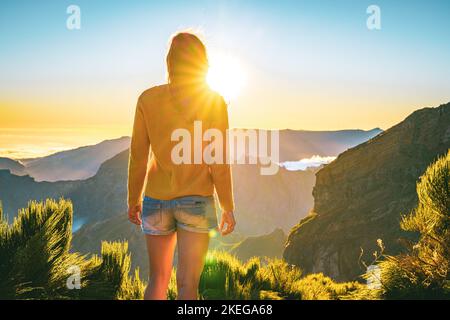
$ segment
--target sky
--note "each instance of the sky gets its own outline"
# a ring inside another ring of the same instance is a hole
[[[137,96],[146,89],[165,82],[165,57],[170,36],[177,31],[191,27],[202,34],[209,52],[225,54],[238,60],[247,78],[238,95],[229,101],[230,126],[249,128],[324,130],[388,128],[399,122],[416,109],[450,102],[450,1],[375,0],[267,1],[227,1],[223,0],[197,1],[42,0],[38,1],[2,0],[0,4],[0,153],[19,147],[23,149],[33,146],[37,150],[57,150],[130,134]],[[79,6],[81,13],[81,30],[70,30],[66,27],[67,7],[73,4]],[[373,3],[380,8],[381,30],[369,30],[366,24],[369,14],[365,11]]]

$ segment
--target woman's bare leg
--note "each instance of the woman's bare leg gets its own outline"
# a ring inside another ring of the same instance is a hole
[[[144,300],[163,300],[167,299],[167,290],[170,279],[172,268],[174,251],[176,243],[176,233],[172,233],[168,235],[146,235],[147,251],[148,251],[150,272],[149,282],[144,294]]]
[[[190,232],[180,228],[177,230],[178,252],[177,281],[178,300],[191,300],[198,299],[198,287],[201,274],[203,269],[205,257],[207,253],[209,242],[209,234],[205,233],[200,233]]]

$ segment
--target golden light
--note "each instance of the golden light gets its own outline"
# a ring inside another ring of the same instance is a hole
[[[209,231],[209,236],[210,238],[214,238],[218,236],[218,232],[214,229],[213,229]]]
[[[246,83],[246,76],[245,71],[240,62],[236,58],[227,54],[215,53],[209,54],[209,71],[207,77],[207,82],[211,88],[219,93],[228,101],[235,99],[239,94]]]

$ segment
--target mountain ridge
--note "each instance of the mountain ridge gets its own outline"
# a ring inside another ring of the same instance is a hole
[[[0,158],[0,169],[10,169],[13,174],[22,175],[28,174],[38,181],[71,181],[88,179],[96,174],[101,164],[129,147],[131,138],[127,135],[114,139],[108,139],[93,145],[83,146],[59,152],[43,157],[17,160],[6,158]],[[280,162],[289,161],[294,161],[315,156],[334,156],[350,147],[360,143],[380,133],[381,129],[376,128],[368,131],[359,129],[331,131],[286,130],[280,130]]]
[[[299,266],[308,273],[321,272],[339,281],[354,280],[364,271],[358,260],[362,248],[364,252],[362,258],[366,261],[371,261],[371,253],[376,250],[376,243],[379,238],[386,242],[386,253],[395,254],[402,251],[401,239],[408,237],[399,228],[400,214],[406,214],[416,205],[417,199],[415,187],[416,183],[429,164],[445,153],[450,147],[450,102],[435,108],[426,108],[415,111],[401,122],[377,136],[340,154],[335,160],[316,173],[316,184],[313,189],[314,207],[310,215],[301,221],[290,233],[283,256],[288,262]]]
[[[88,179],[96,174],[102,163],[128,148],[130,143],[130,137],[123,136],[119,138],[104,140],[99,143],[93,145],[83,146],[72,149],[59,152],[43,157],[28,159],[19,160],[23,166],[22,172],[31,176],[38,182],[43,181],[53,182],[60,181],[72,181]],[[7,169],[14,169],[0,163],[0,168]]]
[[[25,167],[21,162],[22,161],[12,159],[5,157],[0,157],[0,170],[8,170],[13,174],[21,176],[26,174]]]

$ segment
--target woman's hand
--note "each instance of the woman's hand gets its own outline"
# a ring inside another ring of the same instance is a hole
[[[128,218],[130,222],[137,225],[141,225],[142,222],[141,219],[142,205],[140,204],[138,205],[137,205],[128,209]]]
[[[219,225],[219,232],[224,236],[233,232],[236,223],[233,212],[231,211],[223,211],[221,217],[221,221]]]

